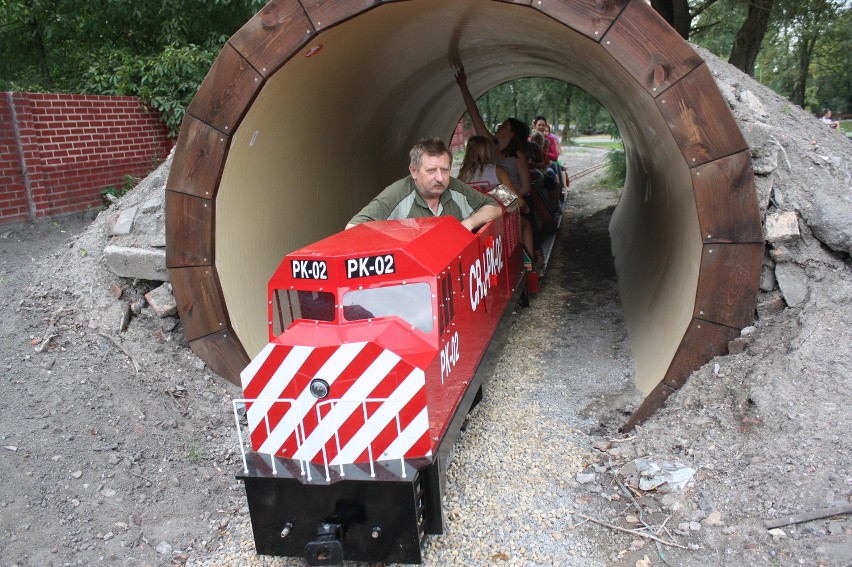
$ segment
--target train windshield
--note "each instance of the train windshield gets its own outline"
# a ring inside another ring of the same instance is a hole
[[[429,284],[425,282],[390,286],[385,287],[350,291],[343,294],[343,308],[344,318],[348,321],[354,321],[381,317],[396,316],[401,318],[416,328],[427,333],[432,331],[433,327],[432,293]]]
[[[305,319],[321,321],[333,321],[335,314],[335,301],[334,294],[325,292],[290,290],[275,290],[273,305],[273,336],[277,336],[287,329],[295,319]]]

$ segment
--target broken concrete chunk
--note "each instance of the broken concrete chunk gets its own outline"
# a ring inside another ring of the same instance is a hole
[[[166,267],[166,258],[165,251],[160,249],[144,249],[114,246],[107,246],[104,250],[104,259],[107,266],[113,273],[119,276],[144,280],[163,281],[168,281],[168,273]]]
[[[772,243],[779,242],[787,242],[792,241],[800,237],[798,221],[798,217],[796,213],[791,210],[786,212],[767,214],[765,224],[766,240]]]
[[[120,212],[110,230],[110,235],[126,235],[131,232],[134,220],[137,213],[137,207],[131,207]]]
[[[150,213],[154,212],[158,210],[162,207],[164,199],[164,192],[154,191],[142,205],[142,213]]]

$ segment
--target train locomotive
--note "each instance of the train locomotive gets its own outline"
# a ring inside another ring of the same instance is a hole
[[[469,410],[482,397],[482,388],[506,334],[508,312],[526,296],[526,276],[520,239],[517,203],[501,202],[505,213],[473,234],[452,217],[369,222],[336,234],[287,255],[268,283],[269,343],[241,373],[244,398],[234,402],[244,466],[236,476],[244,482],[258,554],[304,557],[310,565],[340,565],[344,560],[420,563],[424,537],[443,532],[442,494],[452,450]]]

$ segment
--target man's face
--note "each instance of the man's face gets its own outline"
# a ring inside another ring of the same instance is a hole
[[[445,154],[438,156],[431,156],[424,154],[421,158],[421,165],[419,169],[416,169],[412,166],[409,167],[411,175],[418,191],[425,199],[433,199],[441,196],[448,186],[450,178],[450,157]]]

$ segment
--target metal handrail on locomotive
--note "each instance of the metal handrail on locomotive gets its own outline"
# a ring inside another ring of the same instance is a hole
[[[244,396],[235,406],[244,404],[250,450],[243,443],[243,471],[237,475],[245,483],[256,547],[258,554],[305,557],[310,565],[335,565],[347,560],[419,563],[424,535],[443,533],[441,498],[453,444],[471,407],[481,396],[485,360],[500,347],[494,337],[505,324],[504,317],[524,294],[525,280],[517,205],[503,205],[504,215],[472,233],[453,217],[367,222],[286,255],[268,284],[269,343],[240,374]]]

